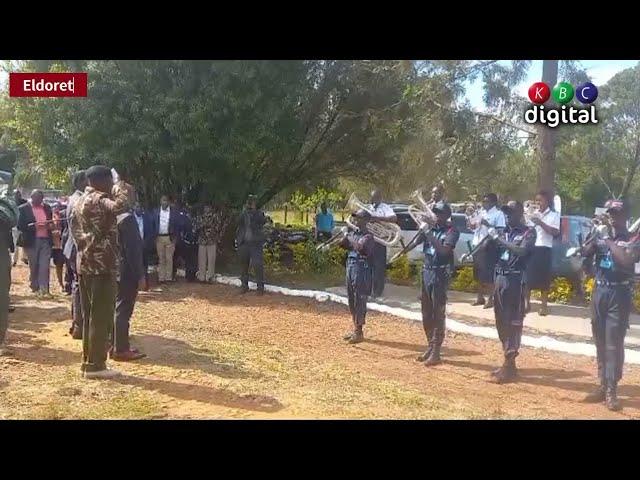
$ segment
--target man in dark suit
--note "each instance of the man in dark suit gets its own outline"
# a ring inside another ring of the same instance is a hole
[[[139,287],[145,276],[145,271],[143,259],[143,241],[140,235],[137,222],[132,212],[127,212],[117,216],[118,239],[120,250],[120,256],[117,294],[114,319],[113,346],[111,353],[111,359],[115,361],[130,361],[142,358],[146,355],[130,347],[129,334],[130,319],[134,309]]]
[[[153,236],[158,256],[158,279],[160,283],[169,282],[173,281],[173,257],[180,231],[180,215],[177,209],[171,206],[168,195],[162,195],[160,202],[160,208],[153,211],[152,218],[152,228]]]
[[[149,214],[144,209],[140,203],[136,202],[133,212],[133,215],[138,227],[139,234],[143,243],[143,263],[145,271],[145,289],[148,288],[147,277],[147,271],[151,261],[151,257],[155,249],[155,242],[153,230],[152,220]]]
[[[29,261],[31,290],[41,296],[49,296],[49,279],[52,241],[51,228],[52,212],[51,207],[43,202],[43,193],[39,190],[33,190],[30,201],[19,207],[18,228],[22,235],[22,246],[25,250]]]

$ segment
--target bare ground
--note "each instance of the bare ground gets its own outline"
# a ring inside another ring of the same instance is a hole
[[[477,418],[640,418],[640,368],[628,366],[619,392],[625,408],[622,413],[609,413],[603,406],[582,404],[580,400],[595,384],[595,361],[591,358],[523,347],[519,361],[521,376],[519,383],[501,386],[490,382],[489,371],[502,362],[498,342],[449,333],[446,341],[445,364],[429,369],[413,360],[424,349],[424,335],[419,324],[376,313],[368,315],[367,342],[352,347],[340,339],[351,323],[345,306],[277,295],[237,296],[237,290],[229,287],[180,284],[165,288],[163,293],[142,293],[132,321],[132,343],[148,354],[146,359],[133,363],[111,364],[125,373],[121,379],[112,381],[86,381],[79,377],[81,343],[67,335],[70,318],[68,298],[60,295],[51,301],[36,301],[26,292],[26,267],[15,269],[11,296],[18,309],[12,315],[8,341],[14,350],[14,357],[0,357],[0,418],[346,418],[460,419]]]

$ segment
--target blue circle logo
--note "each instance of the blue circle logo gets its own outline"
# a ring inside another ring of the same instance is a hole
[[[594,102],[597,98],[598,94],[598,90],[596,86],[589,82],[586,82],[576,88],[575,97],[583,104],[589,104]]]

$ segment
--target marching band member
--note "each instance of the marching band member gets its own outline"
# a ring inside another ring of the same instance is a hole
[[[527,286],[525,312],[530,312],[530,300],[531,290],[540,290],[542,304],[538,314],[545,317],[548,313],[547,303],[552,274],[551,270],[552,264],[552,254],[553,238],[560,234],[560,214],[554,210],[552,194],[543,190],[536,195],[536,201],[539,206],[540,214],[532,217],[530,226],[535,226],[536,234],[536,241],[534,250],[527,268],[526,288]]]
[[[376,243],[373,236],[367,231],[366,224],[369,217],[368,212],[361,211],[353,214],[354,223],[357,227],[356,231],[349,232],[343,240],[340,246],[349,250],[346,262],[346,283],[349,307],[353,322],[354,330],[342,338],[352,344],[364,341],[363,328],[367,311],[367,301],[372,289],[372,272],[370,266],[370,260],[375,253],[375,247]]]
[[[371,264],[373,271],[372,297],[382,297],[385,286],[386,267],[387,259],[387,250],[386,246],[376,242],[373,256]],[[374,211],[374,215],[379,221],[396,222],[397,218],[392,208],[387,204],[382,202],[382,194],[378,189],[371,192],[371,207]]]
[[[479,283],[479,287],[476,301],[471,305],[475,306],[484,305],[484,308],[488,309],[493,307],[493,303],[492,296],[495,266],[497,262],[497,253],[496,244],[491,241],[487,241],[473,256],[473,263],[474,279]],[[504,213],[497,206],[497,195],[494,193],[488,193],[483,197],[481,213],[476,217],[477,223],[472,220],[470,227],[475,228],[472,245],[474,247],[478,246],[488,234],[488,228],[494,228],[501,229],[506,226]],[[485,294],[489,299],[485,301]]]
[[[428,230],[422,230],[414,240],[406,248],[406,253],[419,245],[423,243],[424,261],[421,291],[421,305],[423,326],[428,342],[427,350],[416,359],[428,366],[436,365],[442,362],[440,352],[445,334],[447,291],[454,263],[454,250],[460,235],[453,225],[447,221],[451,216],[451,209],[449,205],[443,202],[438,202],[431,205],[431,209],[437,218],[436,223]]]
[[[533,251],[536,235],[535,229],[525,226],[523,218],[523,206],[521,202],[511,201],[502,208],[507,218],[507,225],[504,231],[503,239],[495,229],[491,233],[497,245],[498,260],[495,269],[494,311],[499,338],[503,346],[504,358],[504,365],[491,373],[498,383],[507,383],[515,380],[517,373],[515,358],[517,357],[520,346],[524,316],[524,289],[525,275],[528,259]]]
[[[628,207],[624,202],[617,200],[610,200],[604,205],[611,219],[611,225],[600,225],[595,232],[595,240],[582,247],[581,252],[584,257],[595,258],[595,284],[592,296],[592,331],[596,347],[598,371],[600,385],[596,390],[585,397],[584,401],[590,403],[604,402],[609,410],[617,411],[622,408],[617,396],[617,385],[622,376],[624,359],[624,342],[626,331],[629,327],[629,317],[632,301],[632,281],[634,274],[634,264],[640,260],[640,241],[637,236],[632,239],[626,227],[628,216]]]

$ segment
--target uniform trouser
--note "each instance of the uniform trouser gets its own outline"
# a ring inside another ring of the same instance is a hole
[[[75,258],[68,262],[68,266],[72,277],[71,289],[72,299],[71,310],[72,308],[72,329],[75,328],[82,331],[83,325],[82,297],[81,295],[79,278],[76,269]]]
[[[632,299],[631,287],[627,285],[610,286],[604,285],[596,285],[593,294],[591,307],[592,331],[597,354],[598,375],[603,385],[615,387],[622,377],[624,358],[624,341],[626,332],[629,327],[629,317]]]
[[[173,261],[175,248],[175,244],[171,240],[170,236],[159,236],[156,240],[156,246],[158,258],[158,280],[161,282],[170,281],[173,277]]]
[[[449,275],[446,268],[432,269],[424,268],[422,274],[421,305],[423,326],[428,342],[429,346],[441,346],[445,337],[446,323],[446,316],[447,290],[449,282]]]
[[[494,311],[499,338],[502,344],[504,354],[506,359],[514,359],[518,354],[521,342],[524,316],[524,277],[523,273],[515,273],[504,275],[496,275],[494,281]]]
[[[80,275],[80,284],[84,317],[83,332],[83,349],[81,370],[86,371],[99,371],[106,369],[107,349],[107,344],[114,320],[114,314],[117,286],[115,275]]]
[[[9,294],[11,275],[11,270],[12,262],[9,255],[8,246],[0,244],[0,273],[5,272],[4,274],[0,274],[0,347],[4,342],[8,325]]]
[[[138,293],[138,282],[133,282],[130,280],[120,281],[118,283],[115,307],[114,328],[114,351],[120,353],[130,350],[129,337],[130,320],[135,306]]]
[[[374,248],[373,261],[371,266],[373,271],[372,293],[374,297],[379,297],[383,294],[385,286],[387,251],[387,247],[376,242]]]
[[[216,248],[216,243],[211,245],[198,245],[198,269],[197,278],[201,281],[209,281],[214,278],[215,274]]]
[[[368,263],[365,259],[354,259],[348,258],[346,265],[346,282],[349,307],[353,322],[356,328],[361,327],[365,324],[365,320],[367,311],[367,300],[371,292],[372,284],[372,272]]]
[[[258,290],[263,290],[264,288],[263,246],[262,243],[246,243],[239,246],[238,251],[242,269],[241,276],[241,280],[243,288],[248,288],[249,272],[250,265],[253,267],[255,275]]]
[[[51,256],[51,244],[48,238],[36,238],[34,244],[30,247],[26,248],[26,252],[28,257],[30,273],[30,286],[33,292],[39,291],[44,292],[49,292],[49,283]]]

